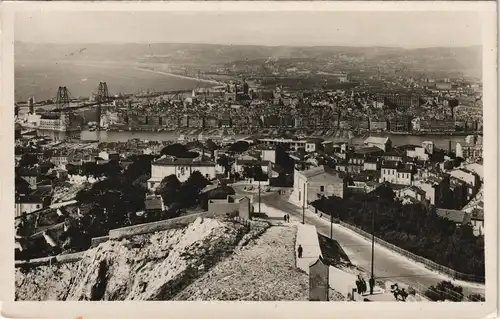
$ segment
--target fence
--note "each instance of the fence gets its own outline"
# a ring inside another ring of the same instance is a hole
[[[468,281],[484,283],[484,277],[469,274],[465,274],[454,270],[450,268],[436,263],[430,260],[412,253],[399,247],[389,243],[375,236],[375,242],[380,245],[384,247],[400,254],[412,260],[420,263],[424,265],[428,268],[435,271],[441,272],[450,276],[456,279]],[[371,240],[372,235],[356,227],[341,221],[340,220],[340,225],[344,226],[366,238]]]

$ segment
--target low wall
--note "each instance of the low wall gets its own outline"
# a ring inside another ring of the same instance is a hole
[[[225,201],[217,202],[210,202],[210,200],[209,199],[208,206],[208,212],[211,213],[221,212],[228,213],[232,213],[239,210],[239,206],[240,206],[239,202],[233,203],[223,202]]]
[[[87,251],[81,251],[83,252],[78,252],[76,253],[59,255],[55,256],[56,262],[59,263],[68,263],[75,262],[81,260],[84,256],[86,252]]]
[[[136,235],[167,230],[184,226],[195,221],[199,217],[209,218],[219,216],[226,216],[226,212],[221,212],[213,213],[205,212],[161,221],[137,225],[110,230],[108,236],[105,236],[92,238],[91,247],[92,249],[101,243],[112,239],[116,240]],[[85,250],[81,252],[45,257],[35,259],[15,261],[15,267],[23,267],[21,266],[32,267],[46,265],[76,262],[82,259],[86,252]],[[244,224],[248,224],[248,221],[241,219],[236,219]]]
[[[27,260],[15,261],[15,267],[29,266],[30,267],[48,265],[53,264],[57,262],[56,257],[52,256],[48,256],[50,257],[45,257]]]
[[[100,237],[95,237],[91,239],[91,248],[93,248],[97,246],[101,243],[105,242],[109,240],[109,236],[104,236]]]
[[[117,240],[123,238],[136,235],[149,233],[153,232],[162,231],[185,226],[195,221],[199,217],[203,217],[208,218],[218,216],[225,216],[227,212],[221,212],[213,213],[206,212],[184,216],[161,221],[144,224],[137,225],[126,227],[110,230],[109,235],[109,239],[113,240]]]

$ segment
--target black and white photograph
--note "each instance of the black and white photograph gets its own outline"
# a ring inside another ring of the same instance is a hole
[[[191,11],[19,11],[14,17],[14,119],[14,157],[14,214],[15,301],[285,301],[429,303],[487,301],[486,282],[485,237],[496,238],[496,211],[485,212],[485,185],[495,184],[484,165],[497,157],[486,158],[484,115],[487,106],[483,88],[484,27],[481,13],[473,10],[381,11],[345,11],[259,11],[253,10]],[[498,143],[490,131],[488,143]]]

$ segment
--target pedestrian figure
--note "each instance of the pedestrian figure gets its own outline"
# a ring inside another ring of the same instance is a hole
[[[375,282],[374,278],[370,278],[369,281],[370,290],[370,294],[373,294],[373,290],[375,283]]]
[[[320,218],[322,218],[322,213],[320,213]]]
[[[359,278],[360,277],[358,277],[355,283],[356,285],[358,294],[362,295],[360,294],[362,294],[361,289],[362,291],[361,286],[361,282]]]
[[[285,214],[284,217],[284,222],[287,222],[287,214]]]
[[[287,222],[290,222],[290,216],[291,215],[287,214]]]
[[[363,294],[367,292],[367,284],[364,278],[362,278],[362,292]]]
[[[299,245],[298,248],[298,258],[302,258],[303,249],[301,245]]]

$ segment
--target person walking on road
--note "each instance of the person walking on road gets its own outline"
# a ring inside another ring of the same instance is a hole
[[[284,222],[287,222],[287,214],[285,214],[284,217]]]
[[[302,258],[303,249],[301,245],[299,243],[298,250],[298,258]]]
[[[288,213],[286,216],[286,220],[289,224],[290,220],[290,216]]]
[[[361,284],[362,292],[363,294],[367,292],[367,284],[364,278],[361,278]]]

